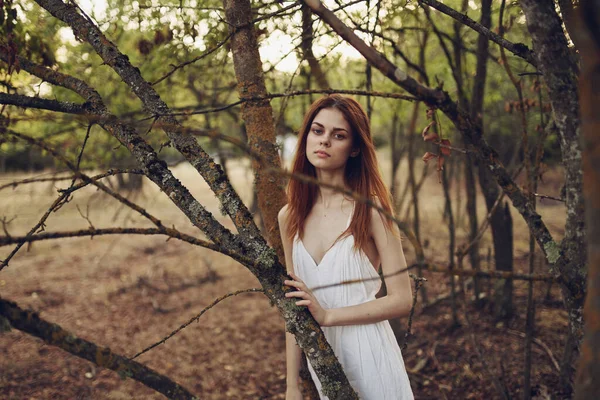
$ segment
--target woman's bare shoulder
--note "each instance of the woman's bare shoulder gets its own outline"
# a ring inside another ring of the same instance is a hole
[[[371,228],[372,232],[377,231],[375,230],[388,232],[390,228],[388,223],[389,217],[383,212],[379,210],[383,208],[379,198],[373,198],[373,202],[380,208],[370,207],[371,222]],[[392,221],[392,231],[395,231],[394,226],[395,225]]]
[[[382,215],[380,209],[382,209],[382,205],[380,201],[377,197],[374,197],[370,200],[376,205],[374,206],[369,207],[370,211],[371,219],[373,221],[381,220]]]
[[[287,220],[289,213],[289,208],[287,203],[286,205],[284,205],[278,213],[278,220],[280,225],[283,223],[287,222]]]

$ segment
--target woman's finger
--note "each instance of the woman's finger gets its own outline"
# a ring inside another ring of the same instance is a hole
[[[303,297],[308,296],[306,292],[300,291],[296,291],[294,292],[289,292],[285,293],[285,296],[288,297],[300,297],[305,298]]]
[[[300,289],[307,290],[307,288],[303,282],[301,282],[285,280],[284,283],[285,284],[289,286],[292,286]]]
[[[309,300],[300,300],[302,301],[298,301],[297,300],[296,305],[301,306],[309,306],[311,305],[311,301]]]
[[[294,278],[294,280],[302,283],[304,282],[297,276],[293,273],[289,273],[290,276]]]

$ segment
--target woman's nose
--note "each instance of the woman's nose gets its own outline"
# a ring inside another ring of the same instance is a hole
[[[330,142],[330,139],[328,134],[324,134],[321,138],[320,143],[322,145],[329,146]]]

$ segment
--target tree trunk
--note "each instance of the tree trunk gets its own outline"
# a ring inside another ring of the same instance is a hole
[[[261,214],[261,220],[266,230],[266,234],[272,247],[276,249],[279,259],[285,261],[278,223],[277,214],[287,201],[283,188],[285,181],[281,176],[265,173],[265,169],[270,168],[281,169],[281,160],[277,149],[275,127],[272,108],[268,100],[244,102],[242,106],[242,117],[245,123],[249,147],[257,149],[269,165],[263,165],[253,159],[253,167],[256,175],[253,204],[257,199]],[[251,5],[249,0],[224,0],[227,21],[233,34],[231,41],[231,46],[240,99],[251,97],[263,97],[267,94],[255,30],[252,21]],[[302,5],[303,25],[302,49],[313,74],[322,88],[328,87],[325,76],[312,52],[312,13],[307,6]],[[313,395],[318,393],[307,370],[306,362],[302,362],[300,373],[305,391]]]
[[[565,185],[567,216],[564,239],[561,244],[562,261],[567,268],[561,268],[564,280],[561,287],[565,303],[569,316],[569,328],[575,339],[572,357],[565,363],[561,374],[563,386],[568,390],[571,385],[573,360],[577,357],[583,333],[583,308],[587,271],[585,242],[582,164],[581,147],[579,143],[579,103],[577,87],[578,67],[570,50],[553,0],[521,0],[521,4],[527,20],[528,29],[531,35],[538,68],[542,73],[547,86],[555,122],[558,128],[563,163],[565,171]]]
[[[598,104],[600,104],[600,3],[596,0],[580,2],[580,11],[578,41],[582,46],[583,69],[580,76],[579,90],[581,105],[581,116],[583,136],[583,162],[586,234],[588,239],[587,256],[589,268],[588,289],[584,312],[585,320],[585,335],[578,367],[575,394],[575,400],[595,400],[600,392],[600,249],[600,117],[598,113]]]
[[[266,229],[267,237],[271,245],[276,250],[280,261],[285,259],[279,231],[277,215],[279,211],[286,203],[286,197],[283,188],[286,182],[281,176],[265,172],[270,168],[281,169],[281,164],[275,138],[275,128],[272,109],[269,100],[259,100],[247,101],[242,104],[242,117],[245,123],[249,146],[254,150],[259,152],[266,164],[253,160],[253,168],[255,172],[255,188],[258,198],[258,202]],[[233,34],[231,41],[231,46],[239,96],[241,100],[256,97],[265,97],[267,94],[255,31],[252,21],[252,12],[249,0],[225,0],[224,5],[227,21]]]
[[[495,252],[494,256],[496,265],[495,269],[501,271],[513,271],[513,224],[508,203],[504,203],[504,207],[497,207],[496,211],[490,220],[490,225],[496,224],[497,227],[501,227],[505,230],[498,233],[492,232]],[[513,310],[512,300],[513,288],[513,279],[498,279],[494,285],[493,301],[494,305],[494,313],[496,318],[506,320],[512,316]],[[498,249],[503,249],[499,254]]]
[[[513,271],[513,243],[512,220],[508,206],[504,207],[497,207],[489,222],[492,233],[494,246],[494,254],[496,269],[503,271]],[[487,66],[489,41],[485,36],[480,34],[478,38],[477,49],[477,63],[471,105],[471,117],[483,125],[483,105],[487,72]],[[512,314],[512,300],[513,284],[512,279],[496,282],[494,297],[495,302],[495,315],[497,319],[509,319]],[[498,185],[494,180],[490,171],[485,168],[478,168],[479,182],[488,212],[490,212],[500,192]],[[483,0],[481,11],[481,25],[489,29],[491,28],[491,0]],[[479,289],[477,280],[475,280],[477,289]]]
[[[449,264],[449,269],[455,268],[455,233],[456,233],[454,221],[454,216],[452,210],[452,205],[449,180],[447,168],[442,169],[442,182],[445,202],[444,209],[444,215],[448,217],[449,247],[448,246]],[[449,275],[451,291],[451,306],[453,325],[455,327],[461,326],[458,318],[456,297],[455,278],[453,274]],[[452,163],[448,163],[448,167],[451,168]]]

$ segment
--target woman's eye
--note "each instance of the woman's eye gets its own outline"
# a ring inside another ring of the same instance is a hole
[[[345,139],[345,136],[342,134],[335,134],[335,138],[340,140]]]
[[[322,132],[322,130],[314,128],[312,129],[313,133],[317,134],[321,134]]]

